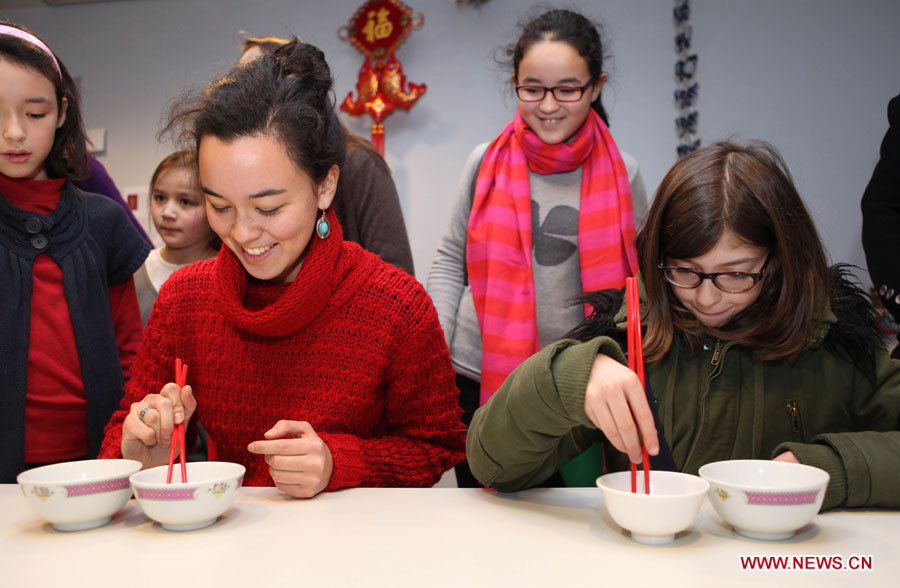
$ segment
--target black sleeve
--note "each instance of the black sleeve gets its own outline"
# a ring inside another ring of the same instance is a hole
[[[896,319],[900,321],[900,94],[891,100],[888,106],[889,128],[882,141],[879,160],[864,193],[861,204],[863,220],[862,237],[866,260],[871,278],[886,308]]]

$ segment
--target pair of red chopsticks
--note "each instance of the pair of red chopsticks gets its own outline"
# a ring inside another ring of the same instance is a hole
[[[181,482],[186,484],[187,480],[185,453],[185,430],[183,421],[175,426],[172,436],[171,441],[166,483],[171,483],[174,463],[177,448],[179,448],[181,472]],[[187,364],[184,364],[180,358],[176,358],[176,383],[179,388],[179,392],[184,387],[186,382]]]
[[[646,389],[645,384],[640,313],[638,283],[636,278],[628,277],[626,281],[627,334],[629,368],[637,373],[642,389]],[[642,464],[645,494],[650,494],[649,463],[649,458],[646,446],[641,442],[643,460]],[[637,471],[635,462],[631,462],[630,468],[631,474],[631,489],[632,493],[637,493]]]

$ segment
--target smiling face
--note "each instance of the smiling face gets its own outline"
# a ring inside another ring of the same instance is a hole
[[[225,244],[233,251],[249,274],[255,278],[277,283],[293,281],[298,274],[320,210],[328,209],[333,198],[339,174],[338,166],[333,166],[323,181],[318,186],[306,172],[299,169],[290,158],[280,141],[267,135],[241,137],[229,142],[205,135],[200,141],[198,158],[200,181],[206,199],[209,224]]]
[[[763,282],[759,282],[749,291],[742,293],[727,293],[716,287],[710,279],[704,279],[697,288],[682,288],[670,284],[669,286],[680,302],[706,327],[717,329],[728,323],[733,317],[753,304],[760,295]],[[707,273],[734,271],[755,273],[761,270],[769,253],[767,249],[749,244],[739,238],[733,233],[726,230],[716,245],[704,255],[690,259],[665,258],[664,265],[688,268]]]
[[[519,64],[515,84],[520,85],[532,85],[550,88],[560,86],[584,87],[591,79],[587,62],[573,46],[563,41],[542,40],[535,43],[525,52]],[[540,102],[529,102],[519,101],[519,110],[526,124],[546,144],[556,144],[564,142],[573,136],[583,124],[591,108],[591,104],[599,95],[606,78],[604,73],[599,80],[585,90],[580,100],[576,102],[558,102],[549,91]]]
[[[54,86],[48,79],[32,70],[0,58],[0,173],[12,178],[27,179],[47,179],[44,162],[53,145],[56,131],[65,121],[66,99],[62,101],[62,114],[58,109]]]
[[[151,190],[150,212],[152,219],[168,250],[195,250],[201,258],[206,256],[200,255],[208,248],[212,235],[212,230],[207,222],[205,200],[197,187],[196,180],[191,171],[179,166],[173,166],[159,173]]]

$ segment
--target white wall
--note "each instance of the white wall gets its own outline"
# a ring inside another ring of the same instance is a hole
[[[876,160],[889,98],[900,92],[900,1],[886,0],[692,0],[693,48],[699,53],[700,133],[705,143],[731,135],[770,140],[782,151],[818,224],[833,260],[865,265],[860,242],[859,200]],[[134,0],[86,5],[6,10],[0,16],[31,27],[54,47],[74,74],[82,78],[87,126],[107,128],[107,151],[101,158],[120,187],[146,184],[155,165],[171,148],[156,143],[155,135],[166,104],[188,86],[202,84],[237,59],[236,32],[243,29],[254,35],[298,35],[323,48],[334,72],[338,100],[353,90],[362,55],[336,36],[363,0]],[[407,113],[399,111],[386,120],[387,154],[403,202],[419,279],[424,280],[448,216],[460,167],[475,144],[491,139],[511,117],[515,105],[506,83],[508,76],[492,61],[496,47],[514,38],[516,20],[530,5],[516,0],[492,0],[480,9],[458,7],[450,0],[410,0],[406,3],[425,14],[425,26],[413,32],[397,53],[409,81],[428,84],[428,93]],[[613,61],[605,97],[617,142],[640,161],[648,189],[652,191],[675,159],[673,48],[672,0],[597,0],[566,3],[604,21]],[[351,120],[351,129],[368,136],[369,120]]]

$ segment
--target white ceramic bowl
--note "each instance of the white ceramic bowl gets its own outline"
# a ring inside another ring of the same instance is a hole
[[[752,538],[768,540],[778,540],[790,538],[800,528],[810,522],[820,509],[830,477],[828,473],[818,468],[806,465],[766,460],[733,460],[709,463],[699,468],[698,474],[710,483],[709,499],[717,513],[740,534]]]
[[[648,544],[663,544],[671,542],[677,533],[689,527],[695,519],[709,486],[707,482],[696,476],[677,472],[650,471],[650,494],[644,494],[643,472],[638,470],[637,479],[638,493],[631,493],[631,471],[623,471],[604,475],[597,479],[597,485],[601,489],[608,512],[616,523],[630,532],[635,541]]]
[[[172,484],[166,484],[168,466],[160,466],[133,474],[130,480],[137,502],[148,517],[160,523],[164,528],[177,531],[197,529],[211,525],[231,506],[242,483],[245,470],[243,465],[227,462],[191,462],[186,465],[188,483],[182,483],[180,465],[176,463],[173,469]]]
[[[110,521],[112,516],[128,502],[132,495],[128,477],[141,469],[141,463],[133,460],[112,459],[65,462],[39,467],[20,473],[17,480],[27,502],[39,517],[51,523],[55,529],[62,531],[77,531],[101,526]]]

